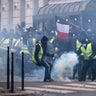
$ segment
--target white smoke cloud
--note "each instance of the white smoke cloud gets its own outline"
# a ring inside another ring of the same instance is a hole
[[[71,75],[72,77],[73,67],[74,65],[78,63],[78,58],[77,54],[73,52],[68,52],[70,53],[65,53],[60,56],[61,57],[57,59],[54,64],[53,71],[52,73],[54,78],[58,80],[65,80],[65,79],[70,77]]]

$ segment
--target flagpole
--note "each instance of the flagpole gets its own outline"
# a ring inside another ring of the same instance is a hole
[[[86,31],[84,29],[77,25],[69,21],[67,21],[67,22],[76,27],[82,30],[82,31]]]

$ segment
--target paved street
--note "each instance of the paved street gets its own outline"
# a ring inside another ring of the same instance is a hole
[[[35,82],[26,82],[25,85],[25,90],[23,91],[21,91],[20,83],[15,83],[15,92],[13,93],[9,93],[9,91],[8,90],[4,90],[6,89],[6,83],[2,83],[1,81],[0,85],[0,87],[1,93],[0,91],[0,96],[96,96],[96,82],[88,82],[90,81],[85,82],[81,82],[75,81],[69,82],[63,81],[65,82],[60,82],[56,81],[52,82],[47,82],[37,81]],[[2,89],[3,87],[4,89]]]

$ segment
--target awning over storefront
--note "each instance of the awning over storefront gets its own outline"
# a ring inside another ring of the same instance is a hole
[[[80,12],[86,10],[86,8],[88,4],[91,0],[80,0],[82,1],[79,0],[79,2],[71,2],[63,3],[65,2],[61,3],[51,3],[53,4],[50,3],[43,7],[39,9],[38,14],[39,15],[55,14],[66,13],[73,12]]]

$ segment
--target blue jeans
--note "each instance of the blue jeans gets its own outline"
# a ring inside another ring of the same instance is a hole
[[[49,81],[51,78],[51,76],[52,64],[42,60],[40,63],[41,63],[41,66],[45,67],[45,72],[44,81],[48,79]]]

